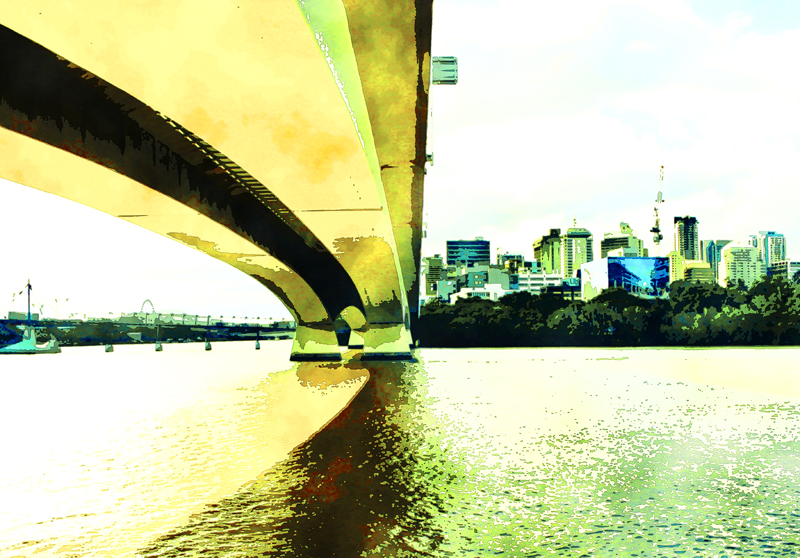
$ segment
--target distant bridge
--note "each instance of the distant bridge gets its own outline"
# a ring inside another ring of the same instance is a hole
[[[23,3],[5,2],[0,23],[0,177],[77,201],[174,239],[235,266],[268,287],[287,306],[297,324],[292,360],[340,360],[333,322],[340,316],[363,341],[365,359],[410,359],[410,325],[417,306],[423,185],[430,74],[431,0],[238,0],[234,3],[205,3],[203,11],[191,0],[164,0],[149,4],[84,0],[79,8],[56,0],[33,0]]]

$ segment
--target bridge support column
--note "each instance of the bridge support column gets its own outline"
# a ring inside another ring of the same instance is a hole
[[[363,335],[353,330],[351,330],[349,339],[348,344],[348,349],[363,349],[365,345],[364,343],[364,339]]]
[[[361,361],[414,360],[410,350],[411,336],[404,323],[389,323],[387,324],[369,324],[367,329],[362,333],[364,340],[364,348]]]
[[[341,355],[333,324],[329,323],[310,324],[298,325],[296,329],[290,360],[298,362],[311,361],[342,361]]]

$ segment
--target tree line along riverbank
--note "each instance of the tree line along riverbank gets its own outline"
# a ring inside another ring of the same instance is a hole
[[[535,295],[525,292],[514,293],[493,301],[476,298],[461,299],[452,304],[433,301],[422,307],[414,333],[421,347],[512,347],[561,346],[580,347],[774,345],[800,345],[800,285],[778,276],[764,278],[747,289],[742,286],[725,287],[710,283],[676,281],[671,284],[668,298],[646,299],[631,294],[621,288],[609,288],[590,301],[570,301],[553,294]]]

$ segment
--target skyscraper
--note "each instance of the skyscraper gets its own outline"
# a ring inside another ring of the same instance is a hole
[[[718,282],[724,286],[736,286],[740,279],[748,289],[766,273],[764,262],[759,258],[757,247],[738,243],[730,243],[723,248],[719,265]]]
[[[540,262],[543,273],[550,274],[561,274],[561,243],[560,239],[561,229],[550,229],[549,234],[537,239],[533,244],[534,258]]]
[[[702,260],[710,265],[716,279],[719,280],[719,264],[721,260],[721,253],[723,248],[727,245],[731,243],[731,240],[721,240],[710,240],[700,241],[701,257]]]
[[[436,294],[436,286],[439,280],[444,279],[443,268],[443,261],[440,255],[436,254],[435,256],[423,258],[423,268],[422,272],[425,278],[425,290],[424,294],[427,296],[431,296]]]
[[[757,242],[756,247],[758,248],[759,256],[767,267],[775,262],[785,260],[786,258],[786,247],[784,235],[771,231],[759,231],[757,237]]]
[[[677,217],[674,218],[674,250],[687,260],[700,260],[698,229],[698,222],[696,218],[691,216]]]
[[[454,240],[446,242],[447,252],[447,265],[464,265],[471,267],[478,263],[490,263],[490,242],[479,236],[474,240]]]
[[[565,278],[569,278],[573,276],[574,272],[580,269],[581,264],[593,261],[593,235],[586,229],[575,226],[572,228],[568,229],[565,235],[561,236],[561,270]]]

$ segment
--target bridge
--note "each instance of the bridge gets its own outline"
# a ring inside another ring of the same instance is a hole
[[[84,0],[79,10],[59,0],[30,0],[24,3],[5,2],[0,17],[0,176],[95,208],[190,246],[238,268],[268,288],[286,305],[297,325],[291,360],[341,360],[333,322],[341,317],[352,329],[351,345],[363,345],[363,360],[411,359],[411,327],[418,303],[422,204],[430,75],[432,0],[239,0],[204,4],[203,11],[191,0],[128,1]]]

